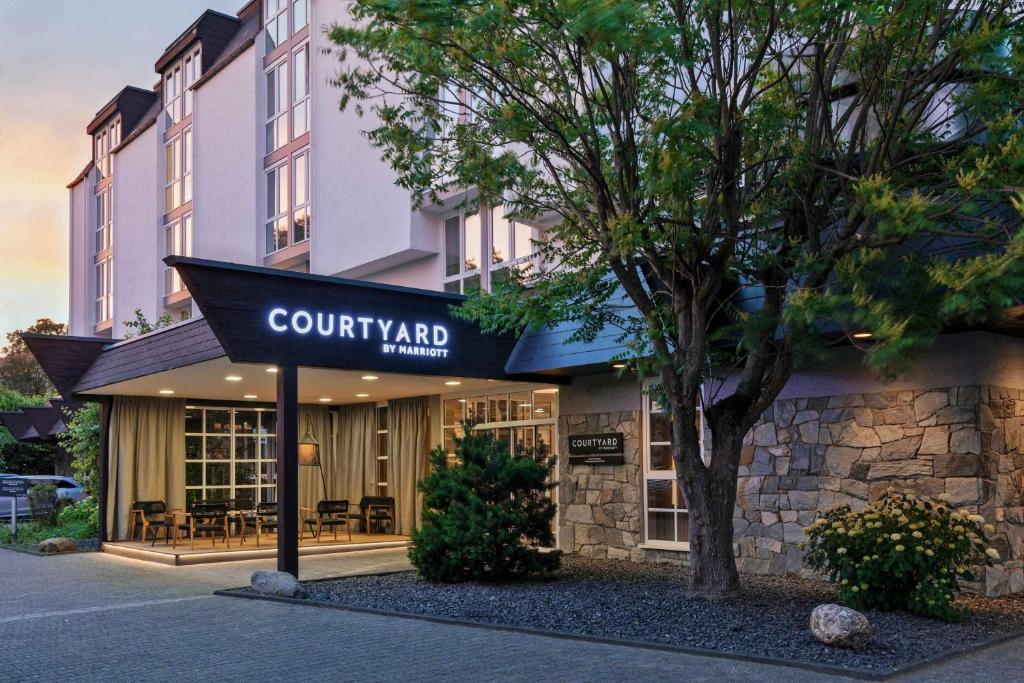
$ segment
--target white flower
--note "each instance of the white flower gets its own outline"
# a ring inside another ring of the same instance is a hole
[[[969,515],[968,519],[972,522],[979,524],[984,524],[984,517],[980,515],[974,514],[976,515]]]
[[[998,552],[995,548],[987,548],[985,552],[988,557],[994,560],[1001,558]]]

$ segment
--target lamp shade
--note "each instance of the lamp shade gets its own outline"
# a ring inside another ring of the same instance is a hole
[[[314,466],[319,464],[319,444],[315,437],[311,434],[311,426],[307,416],[307,429],[305,435],[298,441],[298,462],[300,466]]]

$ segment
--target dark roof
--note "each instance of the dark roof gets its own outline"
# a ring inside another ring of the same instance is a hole
[[[111,152],[117,152],[136,139],[157,122],[159,116],[162,110],[162,104],[159,94],[153,101],[150,107],[143,115],[132,131],[128,134],[123,136],[121,142]]]
[[[50,436],[54,429],[60,427],[64,427],[63,417],[62,413],[50,404],[37,406],[20,406],[20,410],[27,416],[33,427],[41,439],[45,439]],[[62,429],[59,431],[66,431],[66,429]]]
[[[74,388],[75,393],[155,373],[222,357],[226,355],[205,319],[200,318],[140,337],[111,344],[104,348],[102,352],[82,375]]]
[[[22,337],[28,348],[62,397],[69,402],[69,407],[74,407],[72,402],[74,386],[83,373],[96,359],[110,340],[105,338],[89,337],[77,337],[58,335],[32,334],[24,333]]]
[[[122,138],[130,134],[157,97],[156,92],[132,86],[126,86],[98,111],[87,127],[86,131],[90,136],[110,120],[117,113],[121,113],[121,126]]]
[[[208,81],[215,75],[253,45],[262,28],[259,2],[255,0],[240,10],[239,15],[239,26],[233,37],[225,46],[217,58],[211,65],[207,66],[204,58],[204,67],[202,75],[193,85],[193,89],[197,88]]]
[[[0,423],[10,431],[14,439],[19,441],[39,439],[39,435],[32,425],[31,421],[27,415],[20,411],[4,411],[0,413]]]
[[[202,45],[202,71],[205,72],[216,60],[237,32],[240,23],[238,18],[212,10],[207,10],[172,42],[156,62],[154,67],[157,72],[162,72],[179,58],[197,41]]]

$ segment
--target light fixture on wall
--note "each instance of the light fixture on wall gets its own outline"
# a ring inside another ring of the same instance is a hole
[[[320,445],[312,432],[312,420],[311,415],[307,411],[307,427],[305,433],[298,443],[298,464],[301,466],[315,466],[319,468],[324,490],[324,498],[327,499],[327,490],[326,481],[320,459]]]

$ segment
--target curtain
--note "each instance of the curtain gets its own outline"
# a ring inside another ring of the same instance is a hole
[[[374,495],[376,455],[375,449],[376,429],[376,406],[372,403],[365,403],[339,407],[335,448],[336,455],[335,466],[332,471],[334,487],[332,493],[336,498],[349,500],[352,507],[358,504],[363,495]]]
[[[181,399],[170,399],[125,396],[113,398],[109,438],[109,465],[107,499],[107,523],[111,539],[126,539],[129,534],[131,503],[140,500],[164,500],[169,509],[183,509],[185,501],[185,401]]]
[[[428,399],[424,397],[388,401],[389,453],[393,480],[391,489],[396,500],[396,534],[407,534],[419,525],[422,506],[422,496],[416,485],[427,474],[429,443]]]
[[[320,466],[299,466],[298,483],[300,507],[315,509],[318,502],[325,499],[332,499],[336,492],[334,484],[335,450],[330,407],[318,405],[301,405],[299,409],[299,417],[298,432],[300,440],[305,436],[308,430],[312,436],[319,444]],[[324,470],[321,478],[321,466]],[[325,479],[327,492],[325,496]]]

